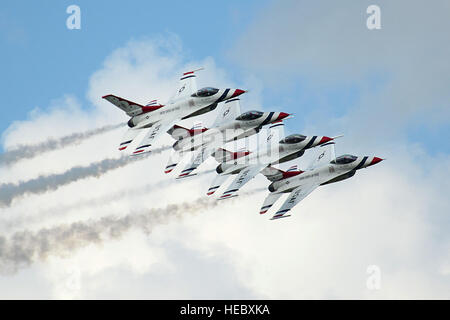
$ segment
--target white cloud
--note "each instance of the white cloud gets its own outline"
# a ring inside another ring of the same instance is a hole
[[[442,212],[448,212],[448,202],[439,198],[437,194],[448,189],[448,183],[435,184],[443,168],[448,173],[450,165],[449,157],[429,158],[430,167],[424,167],[414,161],[416,155],[425,158],[420,147],[414,149],[401,148],[394,157],[341,183],[320,188],[293,210],[293,217],[275,222],[257,214],[266,192],[220,202],[214,207],[171,219],[168,223],[154,226],[150,235],[134,228],[119,238],[62,252],[64,257],[53,255],[13,275],[0,276],[0,297],[103,298],[432,298],[448,298],[449,239]],[[174,177],[164,175],[163,170],[168,153],[149,158],[110,172],[100,177],[81,180],[42,195],[29,195],[14,202],[12,207],[0,209],[2,225],[8,227],[1,232],[7,236],[24,229],[34,231],[79,221],[97,220],[112,214],[123,217],[132,212],[193,201],[204,195],[212,176],[205,175],[192,179],[163,184]],[[59,123],[53,135],[58,136],[126,119],[121,113],[99,98],[106,93],[115,93],[143,102],[157,97],[168,98],[179,73],[191,67],[205,66],[206,70],[199,74],[199,82],[219,86],[231,85],[227,73],[216,66],[212,57],[199,62],[184,63],[177,38],[169,44],[151,40],[133,41],[112,53],[91,79],[88,97],[95,108],[86,111],[63,104],[57,108],[32,115],[29,120],[15,124],[4,136],[4,145],[42,141],[51,135],[46,128],[57,119]],[[4,171],[8,180],[13,182],[46,174],[63,172],[76,165],[85,165],[107,157],[117,156],[116,145],[121,129],[85,141],[80,144],[22,161]],[[365,288],[367,265],[378,264],[382,272],[382,289],[374,293]],[[244,188],[249,190],[267,183],[263,177],[259,177]],[[248,82],[261,83],[257,78],[250,76]],[[26,140],[24,133],[33,135],[33,140]],[[259,101],[256,94],[251,101]]]
[[[351,94],[351,89],[361,90],[361,96],[344,116],[345,126],[350,127],[359,133],[386,138],[399,133],[406,127],[421,123],[427,128],[448,123],[450,106],[450,92],[447,87],[450,74],[450,64],[448,60],[450,45],[445,39],[450,26],[448,17],[449,1],[376,1],[381,9],[381,30],[368,30],[366,26],[366,9],[373,1],[303,1],[292,1],[274,2],[264,9],[254,23],[244,32],[229,54],[242,68],[261,77],[274,88],[291,85],[291,81],[300,79],[301,87],[311,95],[323,96],[324,90],[339,87]],[[306,106],[308,117],[305,123],[315,123],[327,116],[326,110],[335,110],[334,101],[329,101],[327,105],[311,112],[311,106]]]

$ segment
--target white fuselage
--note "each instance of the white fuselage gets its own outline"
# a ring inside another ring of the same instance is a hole
[[[252,120],[234,120],[217,127],[211,128],[203,132],[200,132],[190,137],[187,137],[176,142],[174,149],[181,152],[191,151],[206,145],[222,145],[228,142],[244,138],[258,133],[261,127],[265,125],[282,119],[281,112],[264,112],[262,117]]]
[[[216,94],[205,97],[185,97],[175,100],[170,100],[162,107],[156,110],[138,115],[131,118],[132,123],[136,129],[141,128],[146,128],[151,126],[155,123],[162,120],[169,122],[179,119],[183,119],[198,115],[215,109],[218,103],[226,100],[232,97],[235,91],[234,89],[220,89]]]
[[[270,191],[276,193],[281,193],[290,192],[294,189],[300,186],[314,184],[319,185],[336,182],[352,177],[357,170],[364,168],[373,164],[373,157],[357,157],[356,161],[346,164],[337,164],[329,163],[326,165],[310,170],[301,173],[295,176],[272,182],[269,188]]]
[[[272,142],[269,135],[266,149],[262,147],[255,152],[243,157],[226,161],[220,164],[216,171],[220,174],[234,174],[239,172],[243,169],[250,165],[271,165],[291,160],[302,156],[305,150],[317,146],[330,140],[330,138],[318,136],[308,136],[303,141],[296,143],[279,143],[278,141]]]

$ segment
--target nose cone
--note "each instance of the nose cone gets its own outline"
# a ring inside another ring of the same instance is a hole
[[[368,165],[370,166],[378,163],[382,161],[384,159],[382,159],[378,157],[373,157],[373,158],[370,164]]]
[[[179,151],[181,148],[180,144],[180,140],[178,140],[172,145],[174,146],[172,146],[175,151]]]
[[[326,136],[323,136],[319,143],[319,145],[322,144],[326,143],[333,140],[334,139]]]
[[[279,121],[289,116],[290,114],[284,112],[280,112],[279,115],[275,121]]]
[[[236,97],[246,92],[245,90],[237,89],[235,89],[234,92],[231,97],[232,98]]]

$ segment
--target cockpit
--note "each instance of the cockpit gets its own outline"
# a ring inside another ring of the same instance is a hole
[[[258,111],[250,111],[246,112],[237,117],[236,120],[242,120],[247,121],[256,119],[261,117],[265,113]]]
[[[292,134],[279,141],[280,144],[293,144],[301,142],[306,139],[306,136],[299,134]]]
[[[195,97],[207,97],[215,94],[220,91],[219,90],[219,89],[211,87],[206,87],[201,89],[200,89],[195,93],[190,96]]]
[[[357,159],[357,157],[352,155],[346,154],[341,156],[340,156],[335,159],[336,160],[331,161],[332,164],[347,164],[353,162]]]

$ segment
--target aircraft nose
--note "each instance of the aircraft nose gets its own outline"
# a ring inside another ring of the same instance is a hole
[[[290,114],[284,112],[280,112],[280,113],[276,120],[277,121],[281,120],[289,116]]]
[[[319,145],[325,143],[329,142],[330,141],[334,139],[326,136],[323,136],[319,143]]]
[[[172,146],[175,151],[179,151],[181,148],[180,143],[179,145],[180,140],[178,140],[172,145],[174,146]]]
[[[373,157],[373,158],[370,164],[369,165],[369,166],[372,165],[376,164],[382,161],[384,159],[382,159],[378,157]]]
[[[219,175],[220,174],[223,172],[222,164],[220,164],[216,167],[216,171]]]
[[[246,92],[245,90],[237,89],[235,89],[235,90],[231,97],[232,98],[236,97]]]

